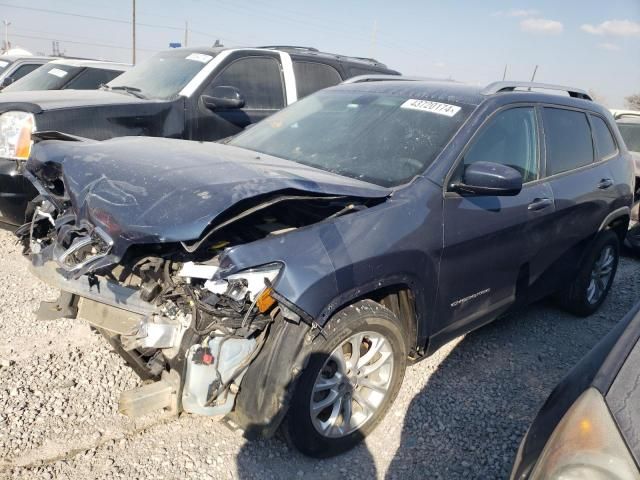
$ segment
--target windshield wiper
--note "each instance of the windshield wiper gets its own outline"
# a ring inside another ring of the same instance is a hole
[[[108,86],[104,85],[106,86],[108,90],[120,90],[125,91],[125,92],[142,99],[147,99],[147,97],[143,94],[142,93],[141,89],[137,88],[138,87],[124,86]]]

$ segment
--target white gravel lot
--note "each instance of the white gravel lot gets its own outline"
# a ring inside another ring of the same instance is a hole
[[[449,343],[434,356],[408,369],[402,390],[389,415],[367,441],[353,451],[333,459],[321,461],[310,460],[290,449],[279,438],[249,442],[214,419],[185,415],[177,419],[160,414],[133,421],[117,414],[117,400],[121,391],[136,386],[139,380],[99,336],[92,333],[86,324],[70,320],[36,321],[33,312],[41,299],[53,299],[57,293],[30,276],[11,234],[0,230],[0,478],[38,479],[45,478],[147,478],[247,479],[290,478],[507,478],[519,441],[542,402],[568,369],[598,341],[626,312],[640,296],[640,261],[623,257],[611,295],[599,313],[587,319],[579,319],[566,314],[545,303],[535,305]]]

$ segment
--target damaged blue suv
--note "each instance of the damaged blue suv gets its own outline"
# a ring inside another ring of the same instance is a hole
[[[565,309],[583,316],[595,312],[605,299],[616,272],[620,244],[628,228],[633,178],[632,162],[610,113],[578,90],[547,85],[499,82],[480,89],[455,83],[358,78],[357,82],[333,87],[307,97],[221,145],[135,136],[96,142],[51,132],[38,132],[25,173],[40,193],[32,222],[17,230],[36,276],[63,291],[57,302],[41,304],[39,316],[81,318],[97,329],[143,379],[154,380],[120,395],[120,412],[136,416],[158,409],[225,417],[251,435],[272,435],[279,427],[290,442],[308,456],[331,456],[351,448],[377,425],[396,397],[408,362],[423,359],[452,338],[487,323],[509,309],[554,294]]]

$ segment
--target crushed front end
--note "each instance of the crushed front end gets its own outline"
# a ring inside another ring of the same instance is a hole
[[[113,253],[114,241],[104,228],[79,220],[67,198],[54,195],[53,185],[45,186],[31,174],[31,179],[43,194],[34,211],[32,222],[18,230],[26,255],[30,258],[32,274],[63,292],[57,302],[43,302],[38,313],[41,318],[69,317],[83,319],[102,335],[142,379],[155,381],[121,395],[120,412],[136,417],[160,408],[206,415],[224,415],[232,410],[244,374],[265,343],[271,324],[283,315],[300,320],[296,314],[277,301],[272,285],[282,266],[274,263],[222,277],[218,260],[228,242],[213,240],[197,251],[189,254],[181,244],[132,245],[120,260]]]

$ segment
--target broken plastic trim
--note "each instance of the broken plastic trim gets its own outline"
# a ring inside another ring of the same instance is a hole
[[[184,242],[180,243],[188,253],[193,253],[213,234],[223,228],[254,213],[284,201],[313,200],[333,200],[349,198],[345,196],[321,196],[299,195],[285,195],[276,197],[254,206],[220,223],[207,232],[201,239],[190,245],[188,245]]]
[[[271,289],[270,296],[283,306],[300,317],[303,322],[310,326],[315,322],[314,317],[313,317],[305,311],[281,295],[270,285],[267,286]]]
[[[35,144],[41,141],[49,140],[72,141],[88,141],[89,139],[82,137],[72,135],[58,131],[52,130],[46,131],[37,131],[32,133],[32,138]]]

